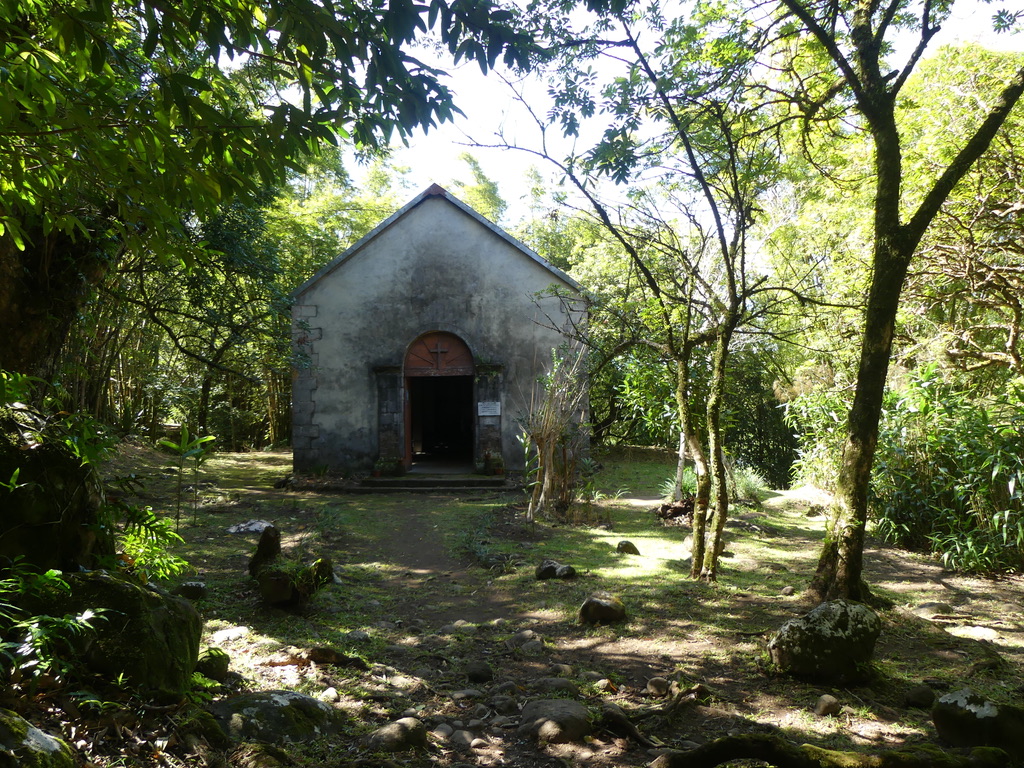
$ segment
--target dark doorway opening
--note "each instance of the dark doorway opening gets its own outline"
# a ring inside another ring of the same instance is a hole
[[[460,464],[471,465],[473,458],[474,421],[473,416],[473,392],[474,376],[420,376],[407,378],[409,399],[412,463],[417,464]]]

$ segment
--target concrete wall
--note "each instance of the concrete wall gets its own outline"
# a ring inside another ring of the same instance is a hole
[[[551,350],[565,342],[562,336],[550,327],[549,317],[564,323],[558,300],[547,298],[537,301],[533,295],[557,283],[567,286],[557,273],[490,229],[487,225],[447,200],[443,195],[428,195],[369,236],[297,292],[293,308],[296,348],[307,361],[296,370],[293,391],[293,442],[296,471],[369,469],[378,454],[379,397],[391,400],[407,348],[422,333],[445,330],[464,339],[484,372],[500,366],[500,438],[506,465],[511,469],[523,468],[517,419],[527,411],[538,378],[550,364]],[[487,373],[485,386],[493,388],[493,373]]]

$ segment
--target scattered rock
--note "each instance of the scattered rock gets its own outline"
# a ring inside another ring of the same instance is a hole
[[[0,766],[15,768],[72,768],[76,765],[71,748],[63,741],[37,728],[14,712],[0,708]]]
[[[365,745],[368,749],[390,752],[406,751],[427,746],[427,730],[421,721],[412,717],[404,717],[378,729],[365,738]]]
[[[456,691],[451,694],[451,698],[456,701],[460,701],[470,699],[478,699],[483,698],[484,694],[483,692],[477,689],[465,689]]]
[[[924,683],[911,687],[904,695],[903,700],[905,706],[910,708],[929,709],[935,704],[936,695],[933,689]]]
[[[454,732],[454,728],[450,725],[446,723],[439,723],[430,733],[439,740],[444,741],[451,737]]]
[[[229,756],[228,763],[232,768],[290,768],[297,765],[287,752],[270,744],[246,743],[241,745]]]
[[[532,630],[526,629],[516,633],[506,641],[506,645],[509,649],[514,650],[523,646],[530,642],[538,641],[542,642],[542,638],[539,634]]]
[[[579,697],[579,689],[572,681],[562,677],[546,677],[535,680],[531,686],[533,690],[544,693],[564,693],[574,697]]]
[[[815,715],[819,717],[832,716],[839,714],[843,707],[838,699],[828,694],[824,694],[817,701],[813,709]]]
[[[521,723],[517,732],[522,736],[531,737],[543,742],[556,743],[577,742],[590,734],[592,729],[588,709],[580,702],[564,699],[531,700],[524,707],[521,714]]]
[[[170,594],[182,597],[192,601],[204,599],[207,594],[207,586],[205,582],[197,581],[189,581],[178,585]]]
[[[620,598],[607,592],[596,592],[587,598],[579,609],[579,622],[585,624],[607,624],[627,621],[627,614],[625,606]]]
[[[341,700],[340,694],[335,687],[329,687],[321,692],[318,698],[326,703],[335,703]]]
[[[623,554],[639,555],[640,553],[637,547],[631,541],[623,540],[617,543],[616,551]]]
[[[548,670],[551,676],[568,677],[573,676],[573,669],[570,665],[562,663],[552,663]]]
[[[790,596],[795,593],[795,589],[792,585],[787,585],[780,590],[780,595],[785,596]]]
[[[562,564],[555,560],[551,559],[544,559],[537,567],[535,571],[535,576],[537,580],[556,579],[574,579],[577,575],[575,569],[570,565]]]
[[[230,656],[223,650],[216,647],[210,647],[200,654],[195,667],[195,671],[212,680],[223,683],[227,678],[230,665]]]
[[[688,496],[677,502],[664,503],[652,510],[654,514],[662,520],[665,525],[692,525],[692,520],[694,509],[694,496]]]
[[[769,639],[768,649],[771,660],[781,671],[796,677],[836,683],[846,683],[862,680],[867,672],[867,666],[873,655],[874,647],[881,630],[881,622],[876,613],[865,605],[844,600],[837,600],[821,604],[804,616],[788,621]]]
[[[987,746],[1000,748],[1006,751],[1014,761],[1024,760],[1024,709],[1009,705],[1001,705],[987,699],[966,688],[940,697],[934,706],[931,714],[939,738],[952,746],[961,747]]]
[[[449,739],[450,743],[456,746],[469,749],[475,737],[473,733],[468,730],[461,729],[453,732]]]
[[[294,691],[277,690],[248,693],[213,703],[209,709],[224,732],[235,741],[254,741],[276,744],[305,742],[338,732],[345,723],[345,715],[324,702]]]
[[[235,534],[242,533],[263,533],[267,528],[273,527],[273,523],[263,520],[251,520],[230,526],[225,530],[229,533]]]
[[[491,707],[497,712],[504,716],[517,715],[519,711],[518,703],[514,697],[501,695],[502,696],[495,696],[490,702]]]
[[[479,683],[484,683],[492,681],[494,677],[494,673],[492,668],[487,662],[480,660],[474,660],[467,663],[464,670],[466,677],[470,682]]]
[[[646,687],[646,691],[649,695],[662,698],[669,694],[671,687],[670,681],[662,677],[653,677],[647,681]]]

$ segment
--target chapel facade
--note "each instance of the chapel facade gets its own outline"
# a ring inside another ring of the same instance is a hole
[[[369,470],[379,459],[398,461],[407,468],[421,462],[480,463],[484,457],[500,456],[506,468],[519,471],[525,464],[520,428],[557,350],[566,344],[565,330],[581,321],[577,303],[563,297],[577,295],[581,288],[573,279],[440,187],[434,184],[317,272],[293,293],[293,341],[297,362],[293,378],[293,453],[296,472]]]

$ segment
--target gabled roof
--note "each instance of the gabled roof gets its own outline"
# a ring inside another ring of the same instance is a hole
[[[544,258],[435,183],[382,222],[345,251],[324,266],[292,292],[293,298],[297,298],[314,284],[338,268],[360,251],[383,232],[394,225],[411,211],[430,198],[441,198],[450,204],[461,210],[503,240],[550,272],[556,278],[577,291],[582,291],[581,285],[563,271],[547,262]]]

